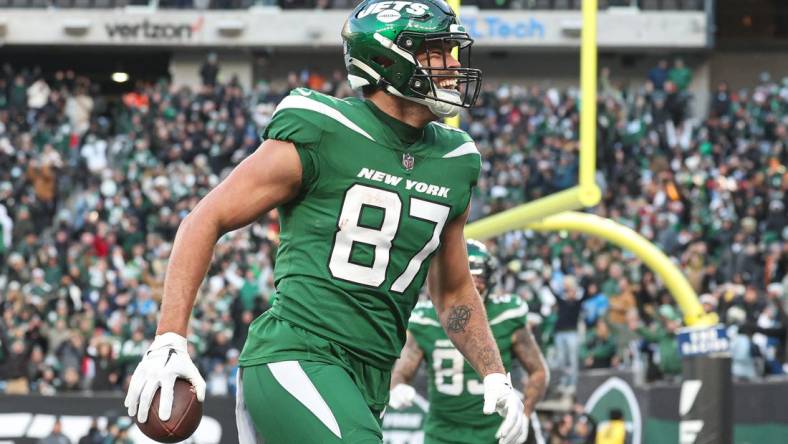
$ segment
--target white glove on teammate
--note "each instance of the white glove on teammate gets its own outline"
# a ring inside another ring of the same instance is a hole
[[[530,418],[524,413],[521,415],[523,416],[522,433],[520,437],[521,441],[521,442],[525,442],[527,439],[529,434],[530,428]]]
[[[494,373],[486,376],[483,381],[484,391],[484,399],[483,414],[488,415],[496,412],[504,418],[502,423],[496,434],[499,444],[519,444],[524,442],[527,436],[523,436],[524,406],[519,397],[512,387],[509,376],[501,373]]]
[[[205,397],[206,383],[187,353],[187,339],[175,333],[169,332],[157,336],[134,371],[124,403],[128,410],[129,416],[137,416],[138,421],[142,423],[146,422],[151,403],[157,389],[161,387],[158,417],[163,421],[170,419],[173,400],[174,384],[178,377],[186,379],[194,386],[198,401],[203,402]]]
[[[415,390],[411,385],[399,383],[390,392],[389,406],[395,409],[399,409],[409,407],[412,405],[415,398]]]

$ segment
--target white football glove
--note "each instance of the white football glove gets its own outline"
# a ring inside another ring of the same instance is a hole
[[[524,442],[528,435],[523,435],[524,407],[519,397],[512,387],[510,377],[501,373],[494,373],[486,376],[483,381],[484,391],[484,401],[483,412],[486,416],[496,412],[504,418],[496,434],[499,444],[519,444]]]
[[[398,409],[410,407],[413,403],[416,393],[414,388],[407,384],[399,383],[390,392],[389,406],[394,409]]]
[[[520,438],[521,442],[525,442],[527,439],[529,434],[530,428],[530,420],[528,416],[523,413],[522,433]]]
[[[133,373],[124,405],[128,410],[129,416],[136,416],[140,423],[146,422],[151,403],[157,389],[161,387],[158,416],[163,421],[167,421],[171,415],[175,380],[179,377],[188,380],[194,387],[198,401],[203,403],[205,396],[206,384],[187,352],[187,339],[175,333],[169,332],[157,336],[145,354]]]

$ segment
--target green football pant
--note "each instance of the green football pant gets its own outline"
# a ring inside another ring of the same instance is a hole
[[[243,368],[241,379],[243,399],[238,403],[243,404],[257,432],[266,444],[328,444],[338,443],[379,444],[383,441],[379,417],[368,406],[356,385],[347,372],[341,366],[309,361],[284,361]],[[239,416],[239,434],[242,420]]]

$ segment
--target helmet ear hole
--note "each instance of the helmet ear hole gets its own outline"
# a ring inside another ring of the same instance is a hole
[[[372,57],[371,61],[373,61],[379,65],[384,68],[388,68],[395,63],[390,59],[386,57],[379,55]]]

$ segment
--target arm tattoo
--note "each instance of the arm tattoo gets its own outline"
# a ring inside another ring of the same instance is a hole
[[[451,307],[445,323],[446,332],[455,344],[459,345],[458,341],[464,343],[466,356],[478,372],[483,375],[498,370],[500,366],[500,355],[494,341],[490,342],[491,336],[484,317],[480,318],[471,316],[475,310],[471,305],[462,304]],[[473,317],[475,323],[484,322],[481,326],[470,323]]]
[[[476,332],[474,336],[471,340],[476,346],[478,351],[479,366],[482,374],[488,373],[490,369],[494,369],[500,358],[500,352],[496,349],[492,349],[485,344],[485,336],[480,332]]]
[[[451,308],[446,325],[448,333],[465,332],[465,329],[471,318],[472,310],[468,305],[459,305]]]

